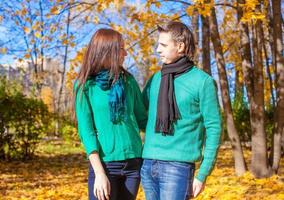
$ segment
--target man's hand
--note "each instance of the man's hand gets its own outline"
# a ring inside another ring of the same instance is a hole
[[[198,179],[194,178],[193,183],[192,190],[192,194],[194,198],[196,197],[203,191],[205,184],[199,181]]]

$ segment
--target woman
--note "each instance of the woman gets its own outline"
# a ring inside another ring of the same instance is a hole
[[[116,31],[109,29],[99,29],[93,36],[86,50],[84,57],[83,63],[74,86],[75,102],[74,102],[80,138],[84,146],[90,162],[88,182],[89,198],[91,200],[97,199],[100,200],[108,199],[115,200],[135,200],[140,182],[140,175],[142,143],[139,133],[139,128],[144,130],[147,122],[147,116],[139,87],[132,75],[122,68],[124,58],[127,54],[124,48],[124,42],[121,34]]]

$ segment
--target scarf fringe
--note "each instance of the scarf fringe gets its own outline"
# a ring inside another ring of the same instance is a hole
[[[157,119],[156,121],[155,128],[155,132],[158,133],[162,133],[163,136],[169,135],[173,135],[174,129],[173,123],[176,122],[168,119]]]

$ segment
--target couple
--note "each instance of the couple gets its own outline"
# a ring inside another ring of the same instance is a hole
[[[212,169],[215,161],[220,140],[221,122],[216,89],[213,79],[204,72],[196,67],[192,61],[195,49],[193,35],[189,29],[183,23],[171,21],[163,26],[158,26],[159,36],[157,51],[160,55],[163,65],[161,70],[153,75],[148,81],[142,94],[136,81],[132,75],[122,68],[124,58],[127,54],[121,34],[111,29],[100,29],[93,36],[87,48],[82,66],[74,86],[75,97],[74,102],[80,138],[84,146],[90,162],[89,168],[88,187],[90,200],[135,200],[140,182],[140,175],[144,192],[147,200],[183,200],[195,197],[202,191],[207,177]],[[145,130],[145,141],[143,148],[138,129]],[[198,172],[194,178],[195,162],[201,160],[201,164]]]

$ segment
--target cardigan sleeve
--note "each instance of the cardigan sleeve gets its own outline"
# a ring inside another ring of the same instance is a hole
[[[88,156],[93,152],[95,151],[99,152],[99,145],[97,137],[97,132],[93,118],[93,114],[90,102],[88,97],[86,94],[87,91],[80,89],[76,89],[77,90],[76,92],[75,109],[78,127],[78,131],[80,139],[84,146],[86,152]],[[75,88],[77,84],[75,82]]]
[[[131,79],[131,80],[134,91],[134,112],[138,125],[141,130],[145,130],[147,123],[148,116],[147,113],[146,109],[144,105],[141,91],[137,82],[133,76]]]
[[[147,111],[149,110],[149,105],[150,93],[151,83],[153,78],[155,74],[153,74],[149,79],[146,84],[144,88],[142,93],[143,101],[144,104]]]

